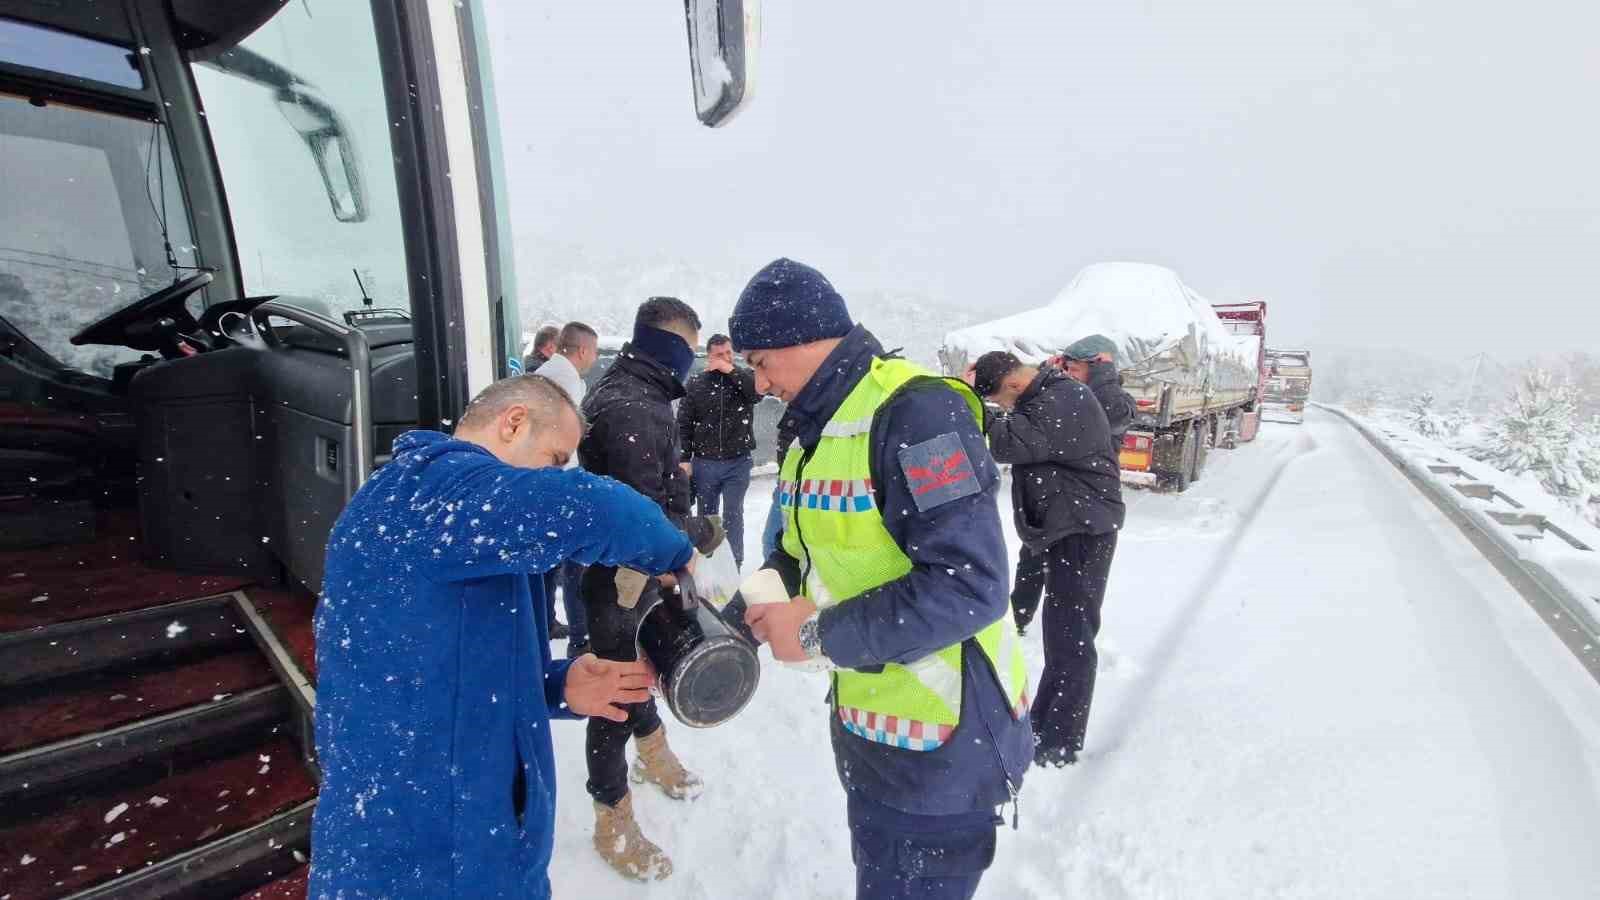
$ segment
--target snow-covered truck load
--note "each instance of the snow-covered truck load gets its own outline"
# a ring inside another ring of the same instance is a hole
[[[1270,349],[1266,350],[1266,378],[1262,395],[1262,415],[1265,420],[1299,424],[1304,422],[1304,410],[1310,398],[1312,371],[1309,351],[1300,349]]]
[[[1137,413],[1119,452],[1123,469],[1137,480],[1152,479],[1167,488],[1182,490],[1200,476],[1210,446],[1235,442],[1245,408],[1253,403],[1260,377],[1259,364],[1231,335],[1212,306],[1164,266],[1112,261],[1085,267],[1049,305],[948,333],[939,355],[947,373],[958,374],[984,352],[1007,349],[1029,364],[1043,363],[1083,336],[1100,334],[1115,342],[1125,389],[1134,397]]]

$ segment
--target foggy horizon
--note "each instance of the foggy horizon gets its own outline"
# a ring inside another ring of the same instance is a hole
[[[842,290],[907,290],[985,318],[1045,304],[1085,265],[1114,259],[1165,264],[1209,301],[1267,300],[1271,344],[1408,348],[1446,361],[1485,351],[1507,359],[1588,348],[1599,328],[1600,253],[1600,128],[1579,115],[1600,85],[1600,58],[1587,50],[1600,9],[1546,1],[1517,11],[1425,0],[1407,9],[1301,9],[1230,0],[1201,9],[1163,2],[1130,7],[1021,10],[967,2],[905,13],[822,1],[803,6],[766,0],[753,103],[723,129],[704,129],[693,116],[681,6],[641,9],[626,17],[585,5],[530,8],[498,0],[487,9],[516,242],[585,248],[604,256],[669,259],[746,277],[778,255],[813,263]],[[525,295],[540,273],[519,271]]]

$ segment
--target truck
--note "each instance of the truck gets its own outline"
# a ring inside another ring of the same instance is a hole
[[[1312,374],[1310,351],[1302,349],[1267,349],[1266,354],[1266,374],[1262,405],[1264,418],[1269,421],[1303,424],[1306,404],[1310,401]]]
[[[949,333],[940,351],[941,364],[949,374],[959,374],[983,352],[1006,349],[1027,363],[1044,364],[1080,338],[1100,333],[1116,343],[1123,386],[1135,399],[1136,415],[1118,450],[1125,481],[1181,492],[1202,475],[1211,448],[1236,444],[1256,397],[1260,378],[1259,357],[1253,360],[1223,325],[1217,311],[1169,269],[1156,265],[1128,262],[1106,262],[1085,267],[1048,305]]]
[[[303,897],[319,773],[311,726],[317,686],[312,622],[330,526],[403,430],[449,429],[476,391],[520,369],[518,294],[484,12],[478,0],[100,0],[92,3],[0,0],[0,430],[0,894],[18,897]],[[707,127],[726,124],[748,99],[756,30],[755,0],[687,0],[685,10],[694,115]]]
[[[1251,441],[1258,435],[1261,418],[1261,399],[1265,393],[1267,362],[1265,343],[1267,310],[1266,301],[1255,300],[1241,303],[1212,305],[1224,327],[1232,336],[1239,353],[1256,371],[1255,398],[1244,406],[1240,415],[1235,436],[1225,436],[1224,446]]]

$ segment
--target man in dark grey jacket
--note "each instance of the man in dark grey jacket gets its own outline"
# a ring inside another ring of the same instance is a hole
[[[984,355],[968,373],[977,392],[1003,410],[985,423],[991,452],[996,461],[1012,464],[1013,499],[1016,530],[1028,550],[1045,558],[1047,587],[1043,623],[1045,665],[1031,713],[1037,764],[1063,766],[1075,762],[1083,746],[1098,661],[1094,643],[1118,532],[1124,520],[1119,468],[1105,413],[1088,387],[1054,370],[1025,366],[1013,354],[998,351]]]

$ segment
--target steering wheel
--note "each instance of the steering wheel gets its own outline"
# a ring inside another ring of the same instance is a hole
[[[157,351],[166,356],[185,355],[178,349],[179,335],[191,336],[199,330],[198,323],[185,307],[185,300],[213,281],[211,272],[199,272],[143,297],[111,313],[72,336],[69,341],[74,345],[101,345],[124,346],[143,351]]]
[[[267,295],[229,300],[211,304],[197,318],[199,329],[207,335],[212,336],[224,344],[240,342],[254,336],[248,321],[248,315],[251,310],[265,302],[274,299],[276,295]]]

